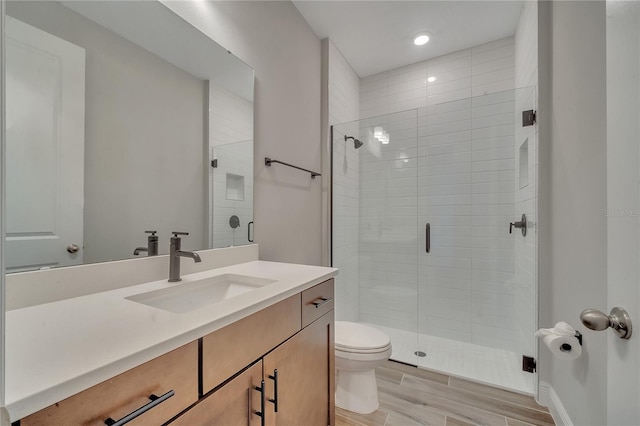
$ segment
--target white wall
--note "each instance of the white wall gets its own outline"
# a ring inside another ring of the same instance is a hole
[[[387,160],[395,165],[393,156],[403,155],[409,157],[409,163],[402,164],[404,182],[369,182],[366,172],[380,178],[378,158],[371,158],[372,163],[361,162],[361,185],[363,189],[361,205],[368,207],[381,204],[379,190],[387,190],[385,203],[410,215],[387,214],[383,224],[386,235],[397,240],[413,235],[413,254],[394,243],[393,251],[397,256],[374,257],[370,262],[361,264],[361,318],[376,323],[413,330],[417,327],[421,333],[450,338],[453,331],[457,339],[482,345],[514,350],[516,314],[515,307],[513,237],[507,233],[508,223],[513,220],[514,188],[514,78],[514,38],[508,38],[361,79],[361,117],[393,113],[417,107],[417,141],[401,152],[389,152]],[[424,225],[431,222],[432,236],[432,253],[424,254]],[[410,125],[399,135],[393,135],[390,148],[399,137],[404,142],[410,140]],[[379,304],[382,280],[386,289],[384,303],[391,308],[388,312]],[[416,246],[418,269],[411,267],[411,256],[415,256]],[[418,295],[414,294],[416,279],[419,283]],[[366,280],[373,275],[377,286]],[[436,77],[435,82],[427,82],[427,77]],[[366,274],[366,268],[373,268],[374,272]],[[393,291],[397,284],[403,291]]]
[[[608,332],[593,332],[580,325],[579,314],[584,309],[592,307],[607,310],[606,263],[607,259],[606,182],[606,60],[605,3],[600,1],[586,2],[539,2],[539,151],[540,156],[539,183],[539,293],[539,326],[551,327],[558,321],[567,321],[584,334],[583,356],[571,363],[552,358],[545,348],[540,349],[539,372],[541,381],[549,382],[563,403],[574,424],[607,425],[607,348]]]
[[[322,264],[321,181],[303,173],[277,164],[269,168],[264,166],[264,158],[269,157],[317,171],[321,168],[320,118],[321,114],[321,43],[291,2],[187,2],[162,0],[165,4],[256,70],[254,135],[255,145],[254,173],[255,177],[254,198],[255,241],[260,244],[260,259],[298,263]]]
[[[354,122],[359,116],[359,78],[337,48],[329,39],[324,39],[323,44],[325,67],[327,75],[327,108],[328,126],[334,125],[334,150],[332,155],[334,160],[332,181],[333,199],[333,266],[341,270],[335,280],[336,296],[336,318],[340,320],[358,321],[359,290],[359,230],[360,226],[359,203],[359,153],[353,147],[352,141],[345,143],[344,138],[345,133],[357,137],[358,124]],[[330,173],[330,168],[324,169]]]
[[[536,1],[525,1],[515,33],[515,59],[516,113],[514,148],[515,169],[514,204],[514,219],[524,213],[532,225],[527,238],[514,238],[515,258],[515,303],[517,315],[515,324],[517,353],[535,357],[535,342],[533,334],[536,330],[537,266],[536,202],[537,196],[537,126],[522,128],[519,116],[523,110],[537,109],[538,61],[538,9]],[[528,164],[520,164],[520,147],[526,140],[528,149]],[[521,174],[527,174],[528,183],[523,189],[519,183]]]
[[[204,82],[55,2],[12,2],[7,5],[8,14],[86,49],[86,83],[84,245],[84,261],[88,263],[132,257],[134,247],[146,246],[146,230],[159,230],[161,252],[167,253],[170,231],[188,231],[191,235],[185,240],[184,248],[206,248],[203,165],[204,121],[203,107],[206,97]],[[171,170],[178,172],[181,178],[176,180]],[[192,206],[185,211],[184,205]]]

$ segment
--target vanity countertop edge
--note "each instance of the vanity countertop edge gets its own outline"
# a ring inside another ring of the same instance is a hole
[[[262,261],[258,260],[186,275],[181,283],[168,283],[165,279],[15,310],[7,312],[5,384],[5,401],[11,420],[15,421],[204,336],[337,275],[337,268]],[[209,276],[224,274],[248,275],[275,280],[274,283],[219,303],[205,306],[186,313],[173,313],[124,299],[128,296],[171,286],[181,285]]]

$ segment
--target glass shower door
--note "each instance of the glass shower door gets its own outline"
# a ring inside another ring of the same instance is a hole
[[[418,190],[419,196],[420,249],[419,254],[419,347],[427,355],[417,360],[420,366],[529,393],[533,392],[533,374],[522,372],[522,355],[535,356],[534,346],[536,285],[536,238],[535,225],[537,151],[534,125],[523,125],[523,111],[535,110],[535,88],[524,88],[495,93],[428,106],[420,118]],[[510,227],[510,223],[520,222],[523,213],[527,217],[528,231],[524,236],[519,228]]]
[[[210,157],[209,188],[209,243],[211,248],[218,248],[252,244],[253,204],[253,139],[212,146]]]
[[[417,251],[418,247],[417,196],[418,157],[417,138],[417,110],[402,112],[336,125],[332,129],[333,176],[332,263],[341,270],[336,280],[336,319],[362,322],[378,328],[390,336],[393,348],[392,359],[416,365],[418,302],[418,288]]]

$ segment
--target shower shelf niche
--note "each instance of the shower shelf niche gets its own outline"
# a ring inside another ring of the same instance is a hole
[[[227,173],[226,176],[226,199],[231,200],[244,201],[244,176]]]

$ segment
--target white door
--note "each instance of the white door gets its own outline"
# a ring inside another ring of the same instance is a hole
[[[83,219],[83,203],[85,55],[84,49],[15,19],[6,16],[6,192],[7,196],[6,239],[6,271],[10,272],[47,267],[72,265],[82,263]],[[72,254],[74,244],[80,249]]]
[[[596,307],[608,313],[611,308],[617,306],[625,308],[630,314],[634,329],[630,340],[622,340],[608,330],[607,361],[607,425],[640,425],[640,185],[640,2],[609,1],[607,3],[607,216],[607,306]]]

